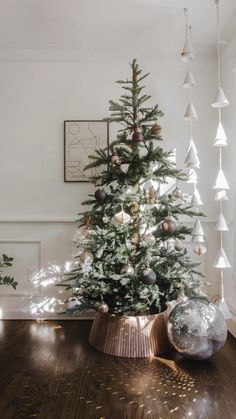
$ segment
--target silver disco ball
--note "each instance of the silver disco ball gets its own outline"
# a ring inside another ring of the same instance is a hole
[[[227,336],[227,327],[223,315],[217,306],[201,298],[193,298],[184,301],[176,305],[169,315],[168,324],[168,334],[170,341],[174,347],[182,356],[194,359],[201,360],[209,358],[218,352],[225,343]]]

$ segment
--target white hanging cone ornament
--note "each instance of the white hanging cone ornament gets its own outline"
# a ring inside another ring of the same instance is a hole
[[[187,156],[185,160],[185,164],[186,164],[188,168],[199,168],[200,166],[200,162],[198,158],[197,154],[193,147],[190,147],[189,151],[188,152]]]
[[[214,267],[218,269],[226,269],[231,267],[230,263],[223,248],[224,247],[221,247],[217,255],[216,260],[214,266]]]
[[[186,74],[184,79],[183,86],[184,88],[188,88],[192,87],[196,85],[196,83],[193,76],[191,71],[189,69]]]
[[[204,240],[204,235],[192,235],[192,242],[195,243],[204,243],[205,239]]]
[[[192,46],[191,37],[191,33],[189,29],[189,27],[187,30],[186,37],[182,53],[181,55],[182,61],[187,62],[193,61],[195,57],[194,56],[194,51]]]
[[[187,183],[192,184],[197,184],[198,180],[198,176],[196,171],[193,169],[189,169],[187,176],[188,174],[188,178]]]
[[[203,203],[201,199],[200,194],[197,188],[196,186],[192,196],[191,201],[191,205],[194,206],[198,206],[203,205]]]
[[[215,108],[220,108],[225,107],[229,105],[229,103],[226,97],[222,88],[223,87],[219,87],[214,100],[211,106]]]
[[[228,199],[228,198],[227,194],[225,190],[218,190],[220,191],[216,191],[215,197],[214,200],[217,201],[227,201]]]
[[[213,146],[218,147],[223,147],[227,146],[227,137],[224,130],[222,123],[219,123],[217,130],[217,131]]]
[[[192,121],[198,119],[198,117],[194,104],[191,102],[190,102],[187,107],[184,117],[187,120]]]
[[[218,231],[228,231],[229,229],[226,222],[225,218],[222,212],[220,212],[216,223],[215,230]]]
[[[194,138],[191,138],[188,145],[186,152],[187,154],[192,146],[192,148],[193,148],[196,154],[197,154],[197,148],[193,139]]]
[[[204,232],[200,221],[199,218],[196,218],[192,231],[192,235],[200,235],[204,236]]]
[[[220,169],[217,176],[215,184],[213,187],[213,189],[230,189],[226,178],[224,174],[222,169]]]
[[[220,298],[222,299],[217,303],[219,309],[222,313],[225,319],[228,320],[226,319],[230,319],[232,318],[232,314],[229,309],[227,304],[224,298]]]

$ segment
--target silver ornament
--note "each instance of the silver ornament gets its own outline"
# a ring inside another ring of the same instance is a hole
[[[134,274],[134,270],[133,266],[129,263],[126,264],[122,267],[121,272],[123,274],[130,274],[130,275]]]
[[[82,264],[91,264],[93,261],[93,257],[92,253],[88,251],[83,251],[85,252],[81,253],[79,257]]]
[[[202,298],[191,298],[176,305],[174,309],[171,312],[168,321],[168,335],[171,342],[174,347],[182,356],[198,360],[208,359],[219,351],[225,343],[227,336],[227,327],[223,316],[217,306]]]
[[[184,249],[184,245],[181,241],[177,240],[175,244],[175,250],[178,251],[182,251]]]
[[[142,244],[145,246],[146,246],[150,247],[154,245],[156,241],[155,236],[153,234],[149,233],[150,234],[145,234],[147,235],[143,236],[142,240]]]

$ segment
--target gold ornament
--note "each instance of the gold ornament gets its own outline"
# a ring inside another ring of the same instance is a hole
[[[157,124],[154,124],[151,129],[152,133],[157,136],[161,133],[161,126]]]
[[[139,205],[138,203],[134,203],[131,208],[131,213],[132,215],[136,215],[139,214],[140,210]]]
[[[196,246],[193,248],[193,252],[199,256],[203,256],[207,251],[207,248],[206,247],[202,245],[197,245],[199,246]]]
[[[128,223],[131,219],[130,215],[125,212],[123,210],[121,211],[114,216],[114,218],[116,222],[117,223],[121,225],[124,224]]]
[[[149,189],[148,194],[148,203],[151,204],[155,204],[156,200],[156,192],[153,186]]]
[[[92,253],[88,251],[83,251],[85,252],[81,253],[79,257],[82,264],[91,264],[93,261],[93,257]]]

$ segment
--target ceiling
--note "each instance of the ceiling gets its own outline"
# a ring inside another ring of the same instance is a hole
[[[184,7],[189,7],[193,32],[193,43],[196,47],[207,48],[215,46],[216,30],[216,16],[214,0],[0,0],[0,48],[45,49],[74,49],[87,52],[111,52],[152,50],[165,47],[181,48],[184,37],[184,27],[185,23],[183,11]],[[236,14],[236,0],[221,0],[221,28],[225,28]]]

